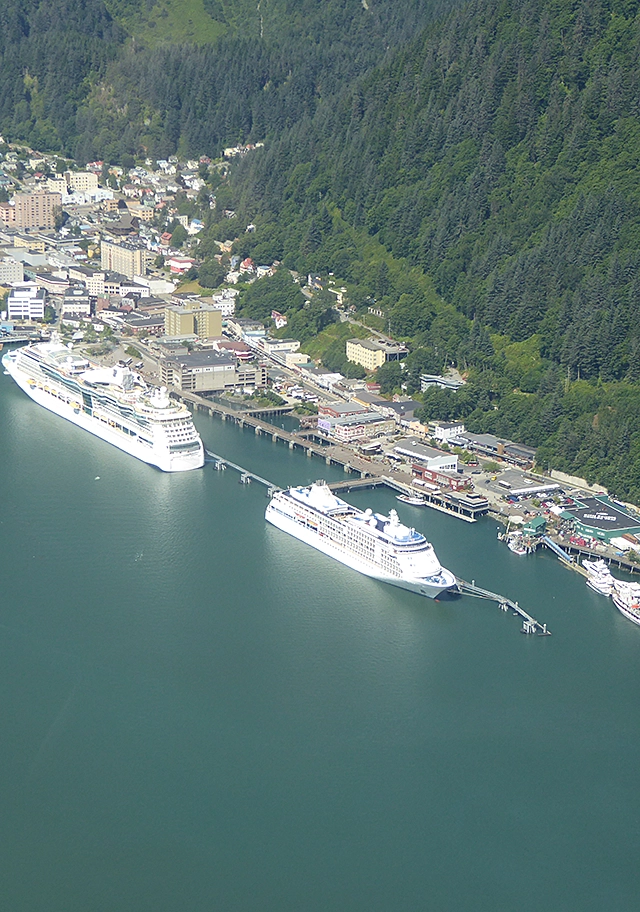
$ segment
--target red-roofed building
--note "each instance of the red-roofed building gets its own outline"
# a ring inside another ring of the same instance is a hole
[[[193,258],[187,257],[173,256],[168,261],[171,274],[181,275],[185,274],[194,265],[195,261]]]

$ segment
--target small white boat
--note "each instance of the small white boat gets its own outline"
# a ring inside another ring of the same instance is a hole
[[[506,539],[508,548],[514,553],[518,555],[526,555],[528,551],[521,532],[511,532]]]
[[[397,495],[396,499],[404,503],[416,506],[420,506],[424,505],[426,501],[423,497],[415,495]]]

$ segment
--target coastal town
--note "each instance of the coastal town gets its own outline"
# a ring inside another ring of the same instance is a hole
[[[224,169],[229,158],[252,153],[255,147],[226,148],[223,160],[151,160],[127,169],[92,161],[82,170],[51,155],[6,146],[0,169],[0,282],[4,295],[0,324],[0,344],[49,338],[53,333],[100,363],[134,365],[151,385],[164,386],[190,406],[252,425],[256,431],[339,463],[365,480],[388,483],[414,506],[430,507],[471,522],[489,513],[507,528],[500,534],[513,552],[524,555],[545,544],[569,565],[580,567],[580,556],[593,554],[632,572],[640,560],[640,516],[631,506],[611,500],[605,491],[559,473],[542,474],[533,448],[489,434],[471,433],[462,422],[421,421],[415,416],[421,404],[408,396],[382,396],[375,370],[390,362],[401,362],[408,352],[404,343],[357,322],[344,292],[330,277],[294,276],[308,300],[321,290],[332,292],[339,321],[358,326],[359,336],[346,340],[346,359],[363,368],[363,378],[349,379],[302,352],[299,339],[282,337],[287,318],[275,309],[268,323],[235,314],[241,289],[275,273],[279,263],[259,264],[232,254],[233,239],[218,242],[219,284],[210,294],[188,280],[199,263],[198,247],[204,221],[179,209],[216,205],[205,180],[212,168]],[[441,375],[421,374],[421,391],[435,387],[456,392],[465,378],[451,368]],[[292,415],[299,427],[284,431],[278,418]]]

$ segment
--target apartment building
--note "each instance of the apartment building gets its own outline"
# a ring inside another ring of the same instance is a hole
[[[51,193],[44,191],[29,193],[16,193],[11,201],[0,203],[0,220],[5,225],[16,228],[54,228],[56,216],[61,209],[62,197],[60,193]]]
[[[98,178],[95,173],[88,171],[83,172],[65,171],[64,176],[67,186],[70,192],[80,192],[82,193],[98,189]]]
[[[165,308],[165,335],[173,338],[185,336],[197,335],[199,339],[204,340],[215,338],[222,335],[222,316],[221,311],[208,305],[204,305],[197,301],[193,301],[180,305],[170,305]]]
[[[116,241],[102,240],[101,245],[101,269],[109,271],[119,273],[132,280],[136,275],[144,275],[146,271],[147,255],[147,250],[127,241]]]

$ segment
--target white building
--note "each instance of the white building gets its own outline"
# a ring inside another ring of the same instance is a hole
[[[221,292],[214,294],[211,299],[213,305],[222,312],[223,319],[234,315],[235,309],[235,301],[240,291],[230,289],[226,289]]]
[[[458,472],[458,458],[455,454],[447,453],[425,445],[415,438],[404,438],[395,445],[394,450],[400,455],[409,457],[416,463],[422,463],[427,469],[443,472]]]
[[[447,442],[465,432],[465,425],[461,422],[456,422],[452,423],[444,423],[435,425],[433,435],[438,441]]]
[[[11,257],[0,257],[0,285],[7,285],[22,282],[24,278],[24,272],[23,263]]]
[[[282,339],[264,338],[262,346],[266,354],[271,356],[276,355],[282,355],[295,352],[300,348],[300,341],[293,339]]]
[[[7,311],[9,320],[42,321],[44,317],[44,309],[46,301],[46,291],[38,286],[36,282],[21,282],[13,284],[7,300]]]

